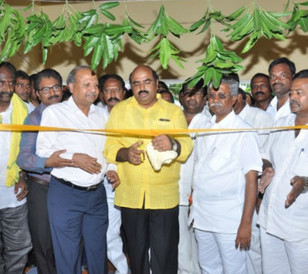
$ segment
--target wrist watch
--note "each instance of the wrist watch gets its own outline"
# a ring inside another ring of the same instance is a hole
[[[176,152],[177,152],[178,146],[174,139],[170,138],[172,146],[172,150]]]

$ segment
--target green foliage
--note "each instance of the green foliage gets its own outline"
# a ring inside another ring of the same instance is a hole
[[[158,56],[163,69],[167,69],[169,64],[170,58],[174,60],[179,67],[183,68],[183,63],[184,59],[179,56],[180,51],[171,43],[167,37],[169,33],[175,35],[173,36],[179,37],[183,34],[188,32],[188,30],[179,24],[176,20],[165,14],[165,9],[163,4],[160,9],[159,13],[156,19],[150,27],[147,32],[147,37],[151,40],[158,36],[160,40],[156,45],[149,53],[150,57],[154,57]]]
[[[121,23],[108,23],[117,19],[110,11],[119,6],[119,2],[105,2],[96,9],[80,12],[70,8],[67,1],[63,10],[58,17],[52,22],[46,13],[35,13],[34,2],[22,10],[18,11],[0,0],[0,61],[5,61],[17,53],[22,45],[25,54],[39,45],[42,49],[43,54],[42,61],[46,62],[48,55],[48,50],[55,45],[70,41],[79,47],[83,47],[85,57],[91,54],[91,66],[93,70],[100,65],[104,68],[117,59],[119,54],[123,47],[122,42],[125,35],[138,44],[146,43],[157,39],[155,45],[149,52],[149,57],[158,58],[163,69],[167,69],[171,59],[182,69],[185,61],[181,56],[181,52],[170,40],[170,36],[180,37],[184,34],[196,32],[203,33],[209,30],[211,38],[206,50],[204,59],[198,61],[203,64],[197,68],[197,72],[192,78],[192,85],[203,78],[205,85],[212,81],[216,87],[224,73],[237,72],[241,69],[241,58],[231,51],[226,50],[215,33],[214,24],[220,24],[224,26],[222,32],[226,32],[231,41],[240,41],[247,40],[243,48],[242,53],[250,51],[260,38],[284,40],[289,33],[299,28],[305,32],[308,32],[308,1],[300,3],[292,2],[288,0],[284,12],[281,13],[266,11],[254,3],[250,8],[242,7],[228,15],[224,15],[219,11],[208,8],[200,20],[195,22],[187,29],[176,20],[168,15],[162,5],[155,20],[147,30],[127,14]],[[32,14],[26,18],[21,15],[27,10],[32,10]]]
[[[189,85],[191,86],[195,86],[202,77],[204,81],[204,86],[209,84],[211,82],[213,83],[214,87],[218,87],[223,74],[227,74],[233,72],[235,73],[244,67],[237,64],[243,60],[238,56],[234,52],[225,50],[221,41],[215,36],[211,36],[210,43],[206,51],[205,58],[198,61],[203,63],[201,66],[197,68],[197,73],[193,76]]]
[[[280,17],[286,16],[288,13],[277,14],[270,12],[265,11],[256,6],[251,10],[249,10],[240,18],[233,24],[228,24],[226,29],[223,30],[232,32],[227,36],[231,37],[231,41],[237,41],[245,39],[247,36],[249,39],[242,50],[242,54],[248,52],[257,42],[262,36],[268,39],[275,38],[281,40],[285,40],[285,36],[284,33],[290,28],[288,24],[280,20]]]

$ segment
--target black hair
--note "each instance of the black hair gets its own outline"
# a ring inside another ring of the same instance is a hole
[[[207,95],[207,86],[204,86],[204,80],[201,78],[192,89],[190,93],[190,96],[192,96],[198,91],[201,89],[202,89],[204,97]],[[188,89],[189,83],[193,80],[186,80],[183,84],[181,89],[179,93],[182,94]]]
[[[61,85],[62,87],[62,78],[59,72],[53,69],[49,68],[48,68],[39,72],[34,78],[34,88],[36,91],[39,90],[39,86],[42,79],[45,78],[53,78],[57,80],[60,86]]]
[[[251,78],[250,85],[251,87],[252,85],[252,83],[254,79],[258,77],[262,77],[266,79],[268,83],[269,87],[270,86],[269,81],[270,80],[268,75],[267,75],[263,73],[257,73]]]
[[[0,64],[0,68],[5,68],[9,70],[12,74],[14,81],[16,80],[16,69],[13,64],[12,64],[9,62],[1,62]]]
[[[306,70],[302,70],[295,74],[293,78],[293,80],[297,79],[308,78],[308,69],[304,69]]]
[[[99,81],[99,90],[102,91],[103,91],[104,87],[106,81],[110,79],[114,79],[118,81],[120,83],[123,90],[124,91],[126,90],[125,85],[125,83],[122,77],[116,74],[106,74],[102,76],[98,79]]]
[[[29,80],[30,82],[30,78],[29,76],[26,72],[22,70],[18,70],[17,72],[16,70],[16,79],[19,78],[26,80]]]
[[[268,69],[269,75],[270,73],[270,72],[275,65],[282,64],[286,64],[289,68],[292,75],[293,76],[295,74],[296,70],[295,64],[287,58],[286,57],[283,57],[276,59],[271,62]]]

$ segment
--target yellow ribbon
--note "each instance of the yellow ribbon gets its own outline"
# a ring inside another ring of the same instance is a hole
[[[263,131],[291,130],[298,129],[308,129],[308,125],[291,126],[275,127],[253,128],[238,128],[234,129],[230,128],[216,129],[111,129],[85,129],[65,128],[53,127],[39,126],[27,125],[5,124],[0,124],[0,131],[11,131],[15,132],[28,131],[73,131],[77,132],[98,133],[107,135],[111,135],[146,136],[156,136],[161,134],[174,135],[180,135],[192,133],[207,133],[226,132]]]

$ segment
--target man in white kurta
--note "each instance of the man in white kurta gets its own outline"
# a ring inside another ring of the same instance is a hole
[[[254,128],[269,128],[273,126],[274,120],[271,115],[267,113],[263,110],[256,107],[252,107],[247,104],[245,100],[246,96],[245,92],[240,88],[236,104],[234,107],[234,111],[247,123]],[[260,241],[260,230],[257,224],[257,207],[254,212],[252,226],[252,235],[251,240],[250,247],[247,253],[247,261],[246,265],[248,274],[261,274],[262,272],[261,246]],[[262,151],[267,140],[269,135],[270,130],[257,130],[259,148],[261,152]],[[257,204],[262,201],[259,198]]]
[[[270,85],[273,92],[274,92],[275,96],[270,103],[266,110],[266,112],[270,114],[274,119],[276,121],[282,117],[286,116],[290,114],[289,97],[288,95],[289,93],[292,81],[292,77],[295,73],[296,69],[294,63],[288,59],[284,57],[273,60],[269,66],[268,72],[269,72]]]
[[[275,131],[270,134],[268,145],[268,151],[266,159],[272,163],[275,174],[270,185],[266,188],[259,214],[258,222],[261,228],[261,239],[263,266],[263,273],[307,273],[308,265],[308,232],[307,228],[308,222],[308,195],[307,191],[308,161],[308,131],[301,128],[300,132],[292,130]],[[286,126],[303,125],[308,124],[308,69],[295,75],[291,88],[290,99],[292,114],[277,121],[276,126]]]
[[[198,139],[195,150],[195,162],[193,186],[193,201],[190,219],[193,223],[197,239],[199,252],[199,261],[203,273],[246,273],[246,255],[244,250],[249,248],[251,233],[251,223],[257,192],[257,172],[261,170],[262,164],[255,132],[231,132],[227,133],[219,132]],[[245,122],[234,113],[233,106],[236,100],[238,88],[238,82],[224,77],[218,89],[209,86],[209,105],[214,115],[208,127],[215,130],[223,129],[250,128]]]
[[[185,162],[181,165],[179,185],[180,198],[179,209],[179,227],[180,235],[179,240],[178,263],[178,274],[197,274],[201,273],[198,261],[198,254],[197,245],[192,226],[188,226],[189,205],[189,201],[192,191],[192,186],[194,163],[194,149],[191,154]],[[210,121],[211,115],[206,107],[205,109],[207,88],[203,86],[203,81],[199,81],[193,88],[189,88],[188,83],[184,83],[179,95],[181,105],[183,106],[183,110],[189,129],[196,129],[201,128]],[[198,135],[192,132],[191,137],[195,143],[196,139]]]

